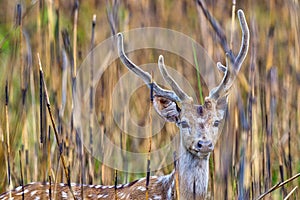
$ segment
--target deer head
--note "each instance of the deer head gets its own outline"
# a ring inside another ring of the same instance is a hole
[[[146,83],[149,88],[153,85],[154,97],[154,107],[158,114],[167,121],[176,123],[180,130],[182,144],[186,151],[199,158],[207,158],[214,147],[221,131],[219,131],[219,126],[225,115],[227,107],[227,99],[228,93],[231,88],[245,58],[249,47],[249,31],[243,11],[239,9],[238,16],[242,32],[242,40],[239,53],[235,58],[231,52],[226,52],[226,67],[219,62],[217,64],[218,69],[224,74],[223,78],[220,84],[209,92],[209,96],[206,97],[204,105],[197,105],[193,103],[193,99],[185,93],[168,73],[164,64],[164,59],[162,55],[159,56],[158,62],[158,66],[161,73],[166,82],[170,85],[172,91],[163,89],[154,82],[152,82],[152,78],[150,74],[144,71],[136,65],[125,55],[123,41],[123,37],[121,33],[117,34],[118,40],[118,50],[120,58],[124,65],[142,79]],[[177,103],[181,104],[180,108]]]

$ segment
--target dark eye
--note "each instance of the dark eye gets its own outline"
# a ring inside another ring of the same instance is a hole
[[[218,126],[220,122],[221,121],[218,120],[214,121],[214,122],[213,126],[215,127],[219,127]]]
[[[187,121],[181,121],[181,123],[180,123],[182,128],[189,128],[189,123],[188,125]]]

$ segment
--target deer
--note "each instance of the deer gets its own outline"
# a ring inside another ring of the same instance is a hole
[[[175,199],[187,200],[196,199],[205,199],[207,195],[209,176],[209,158],[218,140],[220,133],[219,127],[226,115],[229,92],[239,72],[247,54],[249,46],[249,31],[245,16],[242,10],[238,10],[238,16],[242,33],[242,39],[238,55],[234,57],[232,52],[226,52],[226,66],[218,62],[217,67],[224,75],[219,85],[212,89],[209,94],[205,99],[203,105],[194,104],[194,99],[184,92],[167,71],[164,62],[164,58],[161,54],[158,60],[158,66],[161,74],[172,90],[167,90],[162,88],[153,81],[149,73],[144,71],[130,60],[125,53],[122,33],[117,33],[117,41],[118,51],[120,59],[125,66],[136,75],[143,80],[148,87],[153,89],[154,96],[153,101],[153,105],[157,113],[166,121],[171,122],[176,124],[180,131],[179,157],[175,168],[170,174],[159,176],[150,176],[147,189],[146,186],[146,178],[142,178],[126,184],[108,186],[104,185],[84,185],[73,183],[68,184],[62,183],[53,184],[40,182],[35,182],[22,186],[16,188],[0,195],[0,199],[50,199],[54,198],[59,199],[122,199],[126,200],[135,199],[145,199],[147,191],[149,199],[153,200],[164,199],[168,200]],[[180,108],[177,104],[181,104]]]

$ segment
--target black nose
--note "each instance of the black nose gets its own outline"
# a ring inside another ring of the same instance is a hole
[[[214,147],[211,141],[205,140],[199,140],[197,144],[197,147],[200,152],[207,153],[212,151]]]

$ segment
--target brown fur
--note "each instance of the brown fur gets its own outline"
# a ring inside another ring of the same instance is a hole
[[[138,180],[134,181],[128,184],[118,185],[116,190],[114,186],[90,185],[83,185],[83,195],[84,199],[104,199],[108,200],[115,199],[115,194],[118,195],[117,199],[131,200],[136,199],[144,199],[146,195],[146,179],[145,178]],[[20,186],[15,189],[11,191],[11,196],[13,196],[15,200],[22,200],[24,194],[24,199],[50,199],[50,187],[48,183],[35,182],[24,186],[25,187]],[[174,186],[170,180],[174,180],[174,176],[172,172],[172,174],[166,176],[158,177],[151,177],[149,184],[149,198],[154,199],[171,199],[167,196],[169,188],[172,192],[172,200],[175,196],[174,191]],[[53,185],[52,183],[51,188],[51,199],[72,199],[72,195],[69,186],[66,184],[59,184]],[[81,186],[76,184],[71,184],[71,187],[76,198],[77,199],[82,199]],[[0,194],[0,199],[9,199],[9,192],[7,192],[1,195]]]

